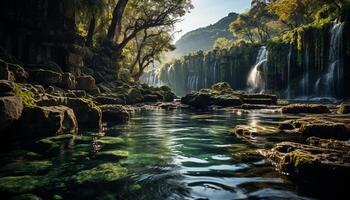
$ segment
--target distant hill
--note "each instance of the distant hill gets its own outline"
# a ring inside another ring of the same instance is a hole
[[[230,13],[229,15],[223,18],[216,23],[187,33],[183,36],[175,43],[176,49],[173,53],[177,56],[183,55],[193,51],[204,50],[204,51],[209,50],[212,48],[216,39],[220,37],[224,37],[228,39],[233,39],[233,35],[229,31],[229,26],[231,22],[237,19],[238,15],[237,13]]]

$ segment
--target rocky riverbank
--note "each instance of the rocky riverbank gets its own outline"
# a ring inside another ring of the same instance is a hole
[[[295,104],[281,107],[279,111],[288,119],[277,124],[263,125],[237,125],[233,131],[236,136],[251,144],[255,145],[259,148],[258,153],[269,160],[281,174],[288,175],[291,179],[310,187],[334,188],[337,190],[344,192],[344,183],[350,176],[349,142],[350,136],[350,116],[346,110],[350,105],[344,104],[329,109],[330,106],[322,105]],[[269,143],[265,141],[274,141]]]
[[[44,68],[30,69],[25,68],[17,64],[12,64],[1,60],[0,63],[0,104],[1,108],[0,117],[0,131],[12,137],[38,138],[43,137],[47,137],[70,133],[71,134],[76,133],[80,130],[101,130],[104,123],[120,123],[126,121],[130,118],[130,105],[144,103],[167,102],[172,102],[175,96],[168,87],[164,87],[156,88],[145,85],[133,84],[127,82],[107,83],[96,84],[95,79],[89,75],[82,75],[77,77],[70,73],[64,73],[57,70],[55,71]]]

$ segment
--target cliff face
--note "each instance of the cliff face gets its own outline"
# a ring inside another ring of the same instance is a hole
[[[350,55],[349,46],[349,37],[350,33],[349,26],[349,22],[337,22],[336,21],[320,26],[307,26],[299,28],[289,35],[289,38],[277,41],[270,41],[268,45],[269,56],[268,59],[268,72],[264,74],[268,89],[280,91],[282,96],[293,98],[296,97],[329,97],[342,98],[350,96],[349,88],[350,82],[346,77],[349,77],[350,73],[349,59]]]
[[[43,64],[50,62],[54,62],[61,67],[63,71],[70,71],[77,75],[81,74],[79,68],[82,67],[82,58],[79,54],[79,50],[74,46],[82,43],[82,38],[76,33],[75,20],[75,11],[71,6],[67,6],[62,0],[29,0],[25,1],[15,0],[4,0],[0,2],[0,21],[1,25],[0,34],[0,45],[3,49],[1,54],[12,54],[16,59],[21,61],[27,68],[32,65]],[[6,55],[2,55],[2,58],[6,58]],[[7,57],[10,62],[12,58]]]
[[[279,38],[269,41],[266,47],[267,51],[267,62],[262,66],[258,66],[257,71],[259,80],[255,83],[263,85],[255,88],[265,91],[271,91],[276,92],[281,96],[287,98],[292,98],[305,97],[309,98],[318,97],[331,97],[339,99],[350,97],[350,78],[350,29],[349,22],[336,21],[320,25],[310,25],[301,27]],[[247,83],[248,75],[253,69],[256,63],[259,50],[259,45],[244,45],[239,47],[235,47],[230,50],[214,51],[210,51],[207,53],[200,52],[186,56],[181,59],[177,60],[172,64],[168,64],[164,66],[160,74],[160,78],[162,82],[170,86],[178,95],[182,95],[186,93],[208,87],[214,83],[224,81],[229,83],[235,89],[246,89],[249,87]]]
[[[229,15],[220,20],[216,23],[212,25],[195,30],[185,34],[184,36],[177,41],[175,45],[177,49],[173,53],[178,56],[187,54],[191,52],[200,50],[204,51],[211,50],[217,38],[222,37],[229,39],[234,39],[233,34],[229,30],[229,26],[231,22],[237,19],[238,14],[234,13],[230,13]]]
[[[202,51],[196,52],[175,61],[162,67],[159,76],[161,81],[171,87],[175,91],[177,95],[183,95],[194,90],[198,90],[202,88],[207,88],[215,83],[224,81],[229,83],[234,89],[245,89],[246,85],[246,82],[250,68],[254,65],[260,46],[258,45],[242,45],[239,47],[228,50],[214,51],[210,51],[206,53]]]

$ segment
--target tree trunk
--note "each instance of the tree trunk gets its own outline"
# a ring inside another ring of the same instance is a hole
[[[128,0],[119,0],[115,8],[114,8],[112,21],[109,28],[107,35],[107,37],[109,40],[114,42],[118,40],[121,31],[121,27],[122,17],[126,7]]]
[[[96,24],[96,20],[95,15],[93,15],[90,21],[87,37],[86,42],[86,46],[89,47],[93,47],[93,38],[95,30]]]

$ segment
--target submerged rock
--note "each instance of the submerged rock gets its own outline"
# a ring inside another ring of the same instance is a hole
[[[122,159],[127,158],[129,154],[128,151],[114,150],[110,150],[112,151],[106,151],[98,152],[96,155],[97,158],[100,159],[106,159],[116,161],[120,159]]]
[[[97,184],[102,182],[102,183],[118,181],[126,176],[128,171],[126,168],[119,166],[121,165],[110,163],[106,163],[104,164],[98,165],[97,167],[90,169],[81,171],[72,177],[73,181],[77,184],[95,183]]]
[[[40,181],[40,177],[34,176],[11,176],[7,177],[4,177],[0,178],[0,192],[3,193],[9,193],[14,194],[31,192],[32,191],[39,188],[41,186]]]
[[[51,136],[58,135],[66,133],[76,133],[78,128],[78,124],[73,110],[65,106],[54,106],[48,107],[42,106],[44,107],[34,107],[30,108],[30,107],[25,108],[21,117],[19,120],[18,126],[20,131],[21,136],[30,137],[34,137]]]
[[[330,113],[330,111],[328,107],[324,105],[314,104],[291,104],[293,105],[289,105],[282,108],[282,113],[289,114],[297,114],[301,113],[316,114]]]

